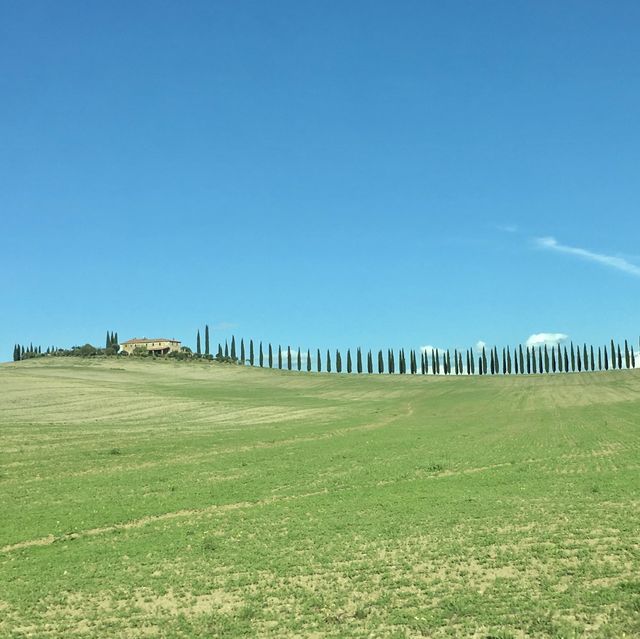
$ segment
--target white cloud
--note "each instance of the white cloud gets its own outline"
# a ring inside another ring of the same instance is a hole
[[[526,344],[528,347],[545,345],[554,346],[563,341],[567,340],[569,335],[562,333],[554,333],[542,332],[544,333],[533,334],[527,339]]]
[[[475,348],[475,349],[477,353],[481,353],[484,347],[485,348],[487,347],[486,342],[480,340],[476,343]]]
[[[538,247],[544,249],[572,255],[616,269],[638,277],[640,277],[640,267],[620,257],[612,256],[593,252],[582,248],[569,246],[558,243],[554,237],[543,237],[541,238],[535,238],[535,242]]]
[[[431,345],[425,345],[420,347],[420,351],[429,355],[431,355],[431,352],[437,350],[441,353],[446,352],[446,349],[444,348],[439,347]]]
[[[518,232],[518,227],[515,225],[511,224],[507,224],[505,225],[496,225],[496,228],[500,231],[505,233],[509,233],[513,234]]]

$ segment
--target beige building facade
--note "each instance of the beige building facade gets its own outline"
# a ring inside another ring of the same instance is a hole
[[[175,351],[180,351],[181,345],[180,340],[161,338],[133,338],[120,344],[122,351],[132,354],[137,349],[143,349],[154,355],[165,355]]]

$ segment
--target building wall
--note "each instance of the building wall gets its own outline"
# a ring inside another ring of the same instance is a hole
[[[152,341],[144,343],[124,344],[121,345],[122,349],[123,350],[130,354],[137,348],[144,348],[150,351],[162,351],[168,349],[168,352],[176,351],[180,351],[180,342],[166,341],[158,340],[160,341]]]

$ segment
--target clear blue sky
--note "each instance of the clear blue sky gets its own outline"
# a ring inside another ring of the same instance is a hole
[[[117,330],[121,339],[136,336],[174,336],[193,346],[196,328],[211,324],[214,343],[232,334],[306,348],[459,346],[524,342],[533,332],[560,332],[577,341],[606,342],[610,337],[638,339],[640,311],[640,4],[636,2],[424,1],[42,2],[2,2],[0,9],[0,213],[3,242],[0,254],[0,359],[9,360],[14,342],[57,344],[102,343],[106,329]]]

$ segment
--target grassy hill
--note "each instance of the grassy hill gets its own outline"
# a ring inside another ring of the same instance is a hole
[[[191,362],[47,359],[0,366],[0,637],[615,637],[640,635],[640,371],[560,375],[456,378],[300,374]]]

